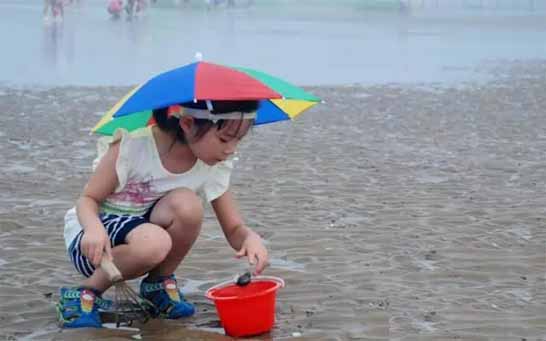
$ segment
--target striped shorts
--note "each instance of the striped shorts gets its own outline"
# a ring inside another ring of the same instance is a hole
[[[149,221],[150,210],[146,215],[142,216],[121,215],[109,214],[101,214],[100,218],[108,234],[111,244],[111,248],[126,243],[125,239],[128,233],[138,226]],[[76,236],[68,249],[68,253],[71,260],[78,272],[87,277],[91,276],[95,270],[95,268],[87,258],[83,254],[81,250],[81,242],[84,232],[82,229]]]

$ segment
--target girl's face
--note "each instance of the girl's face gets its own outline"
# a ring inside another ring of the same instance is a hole
[[[216,126],[214,126],[205,133],[201,138],[195,139],[192,137],[188,139],[190,148],[195,156],[210,166],[215,165],[216,163],[224,161],[234,154],[239,143],[246,134],[254,122],[251,120],[226,120],[220,129]]]

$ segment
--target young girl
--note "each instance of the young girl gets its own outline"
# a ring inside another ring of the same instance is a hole
[[[87,277],[78,288],[62,288],[58,310],[61,324],[67,327],[102,327],[98,311],[104,302],[100,295],[112,285],[100,264],[103,256],[113,261],[126,280],[147,275],[141,282],[140,294],[152,302],[160,312],[161,317],[175,319],[192,315],[195,307],[185,300],[179,291],[174,273],[198,237],[203,219],[202,198],[210,202],[229,244],[235,249],[238,257],[247,256],[250,264],[255,264],[255,274],[261,273],[268,263],[268,255],[260,237],[244,224],[233,196],[229,190],[229,182],[232,166],[230,159],[238,144],[253,124],[258,101],[199,101],[153,111],[157,125],[130,132],[118,129],[111,143],[99,153],[95,169],[75,207],[68,211],[65,217],[65,240],[70,258],[78,272]]]

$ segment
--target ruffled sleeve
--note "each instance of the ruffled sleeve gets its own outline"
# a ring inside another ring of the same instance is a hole
[[[212,167],[211,167],[208,179],[203,188],[204,198],[209,202],[213,201],[222,195],[227,191],[229,187],[231,174],[233,169],[233,161],[228,160],[223,162],[219,163]]]
[[[130,136],[128,131],[124,129],[117,129],[113,136],[107,136],[99,138],[97,142],[97,157],[93,162],[93,169],[94,171],[99,162],[112,144],[120,140],[120,147],[117,161],[116,162],[116,171],[119,184],[115,191],[118,192],[125,186],[129,177],[130,165],[131,158],[129,156],[129,152]]]

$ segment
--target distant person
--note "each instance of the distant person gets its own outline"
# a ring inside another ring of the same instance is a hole
[[[62,21],[64,16],[64,0],[44,0],[43,17],[44,22],[48,22],[52,17],[55,21]]]
[[[399,0],[399,8],[401,12],[408,12],[410,8],[410,0]]]
[[[132,17],[133,13],[134,13],[136,4],[136,0],[127,0],[127,3],[125,7],[126,12],[129,17]]]
[[[142,14],[147,6],[147,1],[145,0],[128,0],[125,8],[128,16],[128,20],[135,16]]]
[[[161,318],[176,319],[194,315],[195,306],[185,300],[177,285],[175,272],[192,247],[200,232],[203,221],[203,200],[210,202],[226,238],[238,257],[248,257],[249,264],[255,264],[255,274],[261,273],[268,263],[268,254],[260,236],[244,224],[230,187],[230,178],[233,167],[231,159],[240,141],[253,125],[259,101],[211,101],[209,110],[203,101],[185,103],[186,107],[176,110],[171,107],[152,110],[157,125],[130,132],[121,130],[100,150],[95,169],[75,206],[66,213],[64,234],[69,256],[76,270],[87,278],[76,288],[61,288],[60,301],[57,307],[60,323],[66,328],[91,327],[102,327],[98,309],[104,302],[100,295],[113,284],[100,266],[103,257],[114,261],[125,279],[144,277],[140,284],[140,294],[154,304]]]
[[[180,6],[182,2],[184,6],[186,6],[190,4],[190,0],[173,0],[173,4],[178,7],[179,6]]]
[[[224,0],[204,0],[205,2],[205,3],[209,9],[213,7],[215,7],[221,4]]]
[[[236,0],[205,0],[205,2],[208,8],[215,7],[225,3],[227,7],[235,7],[237,4]],[[253,0],[247,0],[246,5],[247,7],[252,5],[253,4]]]
[[[52,7],[52,2],[56,1],[54,0],[44,0],[43,11],[43,17],[44,21],[49,18],[49,14]]]
[[[108,13],[110,13],[114,19],[119,19],[123,10],[123,1],[121,0],[109,0],[109,1],[107,9]]]

